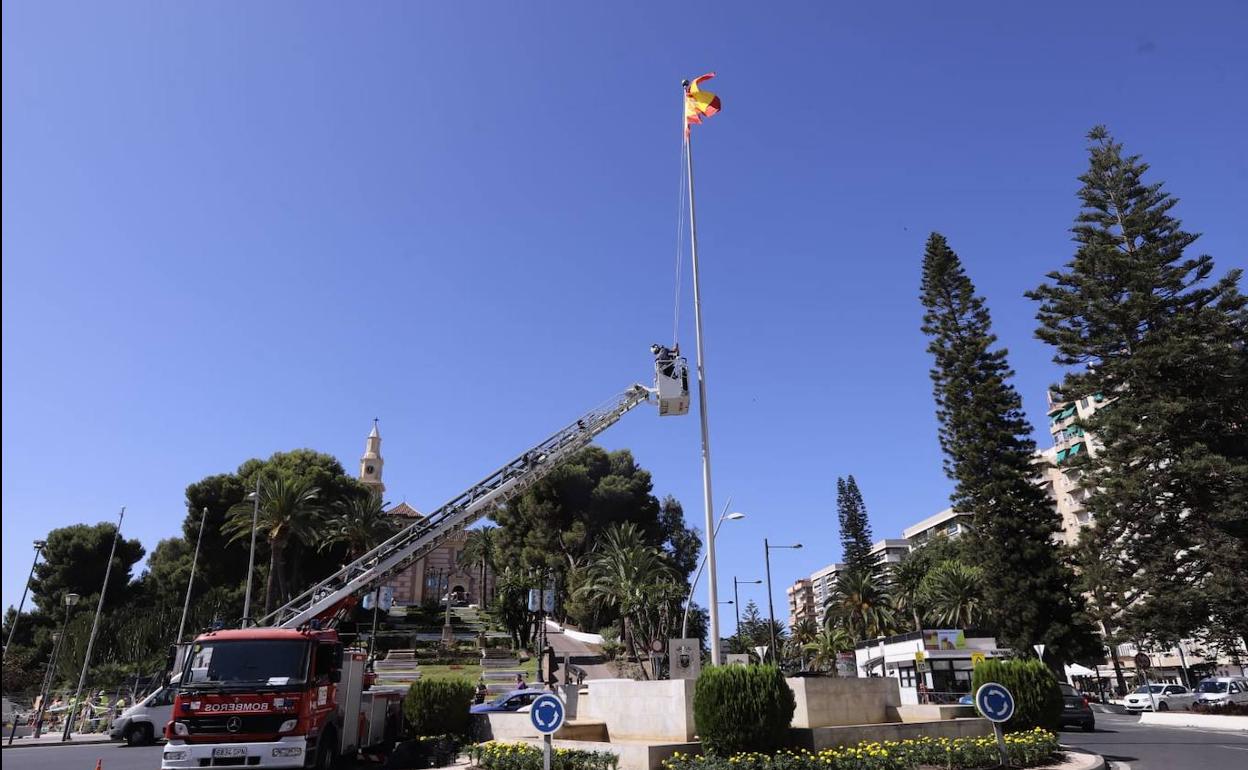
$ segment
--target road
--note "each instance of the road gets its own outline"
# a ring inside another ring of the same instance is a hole
[[[617,676],[613,668],[604,658],[600,651],[585,643],[567,636],[552,624],[548,624],[548,641],[561,662],[565,655],[570,656],[571,662],[585,670],[587,679],[609,679]]]
[[[1062,743],[1094,751],[1105,756],[1113,770],[1213,770],[1217,768],[1248,767],[1248,733],[1190,728],[1172,728],[1138,724],[1139,716],[1097,713],[1097,731],[1093,733],[1072,730],[1061,733]]]
[[[103,770],[157,770],[160,765],[162,746],[155,746],[131,748],[118,743],[60,747],[42,746],[4,749],[0,757],[4,767],[10,770],[93,770],[97,760],[102,760]]]

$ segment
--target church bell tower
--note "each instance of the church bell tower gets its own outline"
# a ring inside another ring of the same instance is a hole
[[[384,462],[380,452],[380,446],[381,440],[378,425],[378,421],[375,417],[373,427],[366,441],[366,450],[361,459],[359,480],[371,490],[376,497],[381,498],[385,489],[382,479],[382,470]]]

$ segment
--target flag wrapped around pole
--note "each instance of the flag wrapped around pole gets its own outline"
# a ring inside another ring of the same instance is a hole
[[[701,89],[700,84],[716,76],[713,72],[698,77],[691,81],[686,81],[685,88],[685,133],[687,138],[692,124],[701,124],[703,120],[719,112],[721,108],[720,98],[715,94]]]

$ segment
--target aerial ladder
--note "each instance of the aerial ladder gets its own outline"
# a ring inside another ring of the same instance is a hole
[[[688,412],[687,364],[677,351],[662,348],[656,354],[654,389],[636,384],[566,426],[527,451],[511,460],[428,515],[412,524],[259,620],[257,625],[295,629],[311,624],[326,628],[333,627],[353,610],[359,597],[378,588],[387,579],[430,553],[452,535],[533,486],[572,454],[585,447],[634,408],[648,401],[657,405],[661,416],[680,415]]]

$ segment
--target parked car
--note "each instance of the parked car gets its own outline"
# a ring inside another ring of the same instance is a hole
[[[134,705],[124,710],[112,723],[109,735],[112,740],[125,740],[129,746],[149,745],[162,735],[166,724],[171,721],[173,702],[178,687],[175,683],[157,689]]]
[[[1219,705],[1229,703],[1248,703],[1248,678],[1238,677],[1215,677],[1205,679],[1198,684],[1195,692],[1197,702],[1208,705]]]
[[[1077,725],[1087,732],[1095,731],[1095,718],[1087,698],[1079,693],[1070,684],[1060,683],[1063,703],[1060,726]]]
[[[493,700],[470,706],[470,713],[515,712],[526,710],[537,697],[545,693],[543,689],[533,688],[514,690],[504,694]]]
[[[1180,710],[1187,710],[1195,699],[1195,695],[1184,686],[1172,684],[1152,684],[1140,686],[1124,699],[1124,707],[1131,712],[1152,710],[1155,701],[1157,711]]]

